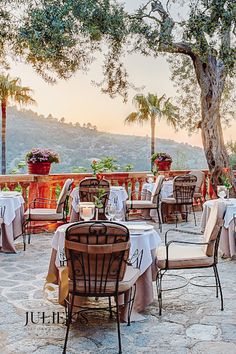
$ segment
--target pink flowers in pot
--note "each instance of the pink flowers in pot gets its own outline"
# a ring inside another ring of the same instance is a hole
[[[44,162],[55,163],[59,163],[59,155],[53,151],[49,149],[45,148],[34,148],[26,154],[26,159],[27,163],[35,163]]]

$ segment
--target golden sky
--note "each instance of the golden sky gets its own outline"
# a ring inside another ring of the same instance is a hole
[[[99,130],[115,133],[141,135],[150,135],[150,128],[148,124],[141,126],[138,125],[124,126],[124,120],[128,114],[134,110],[132,103],[132,98],[137,92],[131,89],[129,93],[129,101],[125,104],[120,97],[112,99],[107,95],[100,93],[99,88],[91,84],[92,79],[99,82],[102,79],[101,72],[102,59],[100,57],[91,67],[90,71],[86,74],[78,72],[71,78],[67,81],[59,80],[56,85],[47,84],[41,77],[36,74],[30,66],[22,63],[13,63],[12,68],[10,72],[11,76],[17,76],[21,78],[24,85],[29,86],[34,90],[34,96],[37,102],[37,106],[32,109],[46,116],[51,113],[55,117],[59,118],[64,117],[67,122],[80,122],[81,124],[89,122],[97,126]],[[170,79],[170,71],[165,59],[161,57],[157,58],[143,57],[140,55],[131,55],[125,60],[131,82],[137,87],[144,87],[142,93],[146,94],[149,92],[161,95],[165,93],[168,97],[175,97],[175,89]],[[166,125],[164,119],[161,123],[157,122],[156,134],[157,138],[161,138],[172,139],[181,142],[186,142],[192,145],[202,146],[199,134],[195,134],[190,137],[185,129],[176,133],[173,129]],[[230,128],[225,129],[225,140],[235,139],[236,127],[236,122]],[[126,5],[129,10],[141,1],[126,0]]]

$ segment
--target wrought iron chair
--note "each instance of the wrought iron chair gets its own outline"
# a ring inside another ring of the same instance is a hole
[[[193,197],[195,201],[196,202],[200,201],[201,208],[203,211],[203,197],[201,191],[201,190],[203,183],[205,175],[201,170],[193,170],[188,173],[191,175],[193,175],[197,177],[197,180],[195,189]]]
[[[173,205],[174,209],[175,210],[171,213],[176,216],[176,226],[177,228],[178,214],[185,214],[185,220],[187,223],[188,219],[189,210],[190,206],[193,212],[195,225],[196,227],[196,217],[193,206],[193,198],[196,186],[197,178],[196,176],[192,175],[188,175],[175,177],[173,183],[173,197],[163,198],[161,202],[163,207],[163,204],[166,204]],[[181,212],[179,208],[182,206],[185,207],[185,210],[181,210]],[[162,218],[164,221],[164,217],[162,212]]]
[[[24,246],[24,251],[26,248],[26,234],[28,231],[28,243],[30,243],[31,233],[31,222],[43,221],[48,222],[55,223],[60,221],[65,223],[67,222],[68,208],[68,200],[71,189],[73,183],[73,179],[67,179],[64,184],[60,193],[58,200],[43,198],[35,198],[30,204],[24,215],[25,219],[24,226],[23,240]],[[53,208],[45,208],[44,206],[49,206],[56,206]]]
[[[140,274],[139,265],[135,269],[128,260],[130,245],[130,241],[129,230],[124,226],[120,224],[107,221],[91,221],[87,222],[79,222],[67,228],[65,239],[65,252],[67,261],[69,281],[69,295],[66,301],[67,328],[66,333],[63,353],[66,353],[68,337],[73,314],[73,307],[79,307],[83,309],[76,312],[77,316],[81,314],[83,318],[85,313],[89,311],[98,311],[102,308],[85,308],[79,306],[74,304],[74,300],[75,296],[85,297],[108,298],[110,305],[104,309],[109,310],[111,318],[113,308],[115,309],[118,333],[119,353],[122,353],[121,344],[120,321],[118,296],[126,292],[131,289],[128,304],[128,325],[130,325],[130,317],[135,294],[135,284]],[[112,307],[111,298],[113,297],[116,304]]]
[[[106,219],[105,216],[105,208],[108,202],[109,198],[110,190],[110,186],[109,181],[108,181],[104,179],[99,180],[95,178],[87,178],[83,180],[82,180],[79,185],[79,198],[80,202],[93,202],[94,204],[96,196],[101,198],[98,199],[100,199],[103,206],[102,208],[98,209],[99,215],[99,219]],[[99,192],[101,195],[99,197]]]
[[[162,289],[162,281],[165,274],[168,274],[168,270],[177,270],[201,268],[213,268],[215,280],[215,285],[209,285],[216,287],[216,296],[217,298],[220,291],[221,303],[221,310],[223,310],[223,297],[219,274],[217,269],[218,257],[218,249],[222,225],[224,224],[225,203],[219,202],[212,207],[203,237],[203,242],[195,242],[176,240],[168,240],[168,234],[170,231],[175,232],[180,232],[181,234],[202,235],[194,232],[176,229],[171,229],[166,232],[165,237],[165,246],[158,248],[156,256],[157,256],[156,267],[157,265],[157,275],[156,282],[159,306],[159,315],[162,315],[162,292],[168,290],[174,290],[172,289]],[[199,278],[199,276],[191,278],[184,286],[189,283],[193,285],[204,286],[194,282],[194,279]]]
[[[4,222],[5,206],[0,206],[0,250],[2,246],[2,227]]]
[[[151,198],[151,200],[132,200],[132,197],[131,200],[126,201],[126,217],[128,220],[130,211],[134,209],[146,210],[150,210],[155,209],[157,212],[158,221],[159,225],[160,231],[162,231],[162,224],[160,212],[160,195],[162,186],[164,181],[164,177],[163,175],[159,175],[154,186]]]

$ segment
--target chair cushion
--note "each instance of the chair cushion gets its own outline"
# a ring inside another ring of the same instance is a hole
[[[194,198],[202,198],[202,194],[199,192],[195,192],[194,194]]]
[[[172,197],[168,197],[170,198],[162,198],[161,202],[163,203],[170,204],[176,204],[176,199]]]
[[[63,213],[58,213],[57,214],[56,209],[38,208],[35,208],[31,209],[27,209],[24,215],[27,218],[25,219],[29,219],[33,221],[56,221],[63,220]]]
[[[184,268],[201,267],[208,266],[212,265],[214,261],[214,257],[208,257],[204,251],[202,245],[185,245],[173,244],[169,246],[169,251],[168,256],[169,260],[168,264],[168,268],[177,269]],[[156,264],[159,269],[164,269],[166,266],[166,247],[164,246],[158,247],[157,254],[156,253],[157,259]]]
[[[119,288],[118,292],[121,293],[125,292],[131,288],[136,282],[138,279],[140,275],[140,270],[131,266],[127,266],[123,280],[119,282]],[[95,285],[93,281],[90,281],[90,292],[88,289],[88,282],[87,280],[86,285],[87,291],[85,291],[84,285],[84,281],[82,279],[81,281],[77,281],[76,286],[76,291],[82,293],[87,292],[85,293],[96,293],[98,294],[103,292],[104,291],[99,292],[99,281],[97,281],[96,292],[93,285]],[[116,282],[114,282],[108,281],[106,286],[105,293],[114,293],[115,291],[116,286]],[[69,279],[69,291],[72,292],[73,290],[73,281]],[[104,290],[104,281],[103,283],[102,290]]]
[[[126,202],[126,207],[130,209],[137,209],[141,208],[144,209],[155,209],[157,208],[157,204],[155,203],[153,203],[149,200],[132,200],[134,201],[129,200],[127,201]]]

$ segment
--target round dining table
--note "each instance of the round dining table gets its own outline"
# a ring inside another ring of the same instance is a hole
[[[15,245],[14,244],[14,240],[18,237],[22,235],[23,229],[22,229],[24,214],[24,200],[21,193],[12,191],[0,191],[0,207],[4,210],[3,219],[2,230],[0,240],[0,251],[7,253],[16,253]]]
[[[156,255],[156,249],[161,245],[161,239],[159,233],[154,229],[152,225],[149,225],[145,222],[121,222],[129,229],[130,233],[131,248],[130,249],[130,257],[136,252],[138,253],[143,252],[140,268],[141,272],[136,284],[136,294],[133,308],[131,316],[132,321],[143,319],[143,316],[138,313],[144,311],[146,307],[152,303],[154,299],[153,288],[153,283],[152,268],[155,263]],[[60,268],[63,264],[64,259],[64,255],[65,233],[68,226],[73,225],[73,223],[68,223],[70,224],[63,225],[57,228],[52,240],[52,250],[47,279],[54,279],[54,281],[60,284],[59,274],[60,272]],[[125,306],[121,315],[122,320],[127,321],[127,316],[128,306]]]
[[[220,240],[219,247],[224,256],[232,258],[236,258],[236,198],[231,198],[229,199],[222,199],[226,206],[226,211],[224,217],[224,224],[222,228]],[[201,228],[202,232],[204,232],[209,215],[212,207],[219,199],[215,199],[206,201],[203,205],[203,211],[201,221]]]

